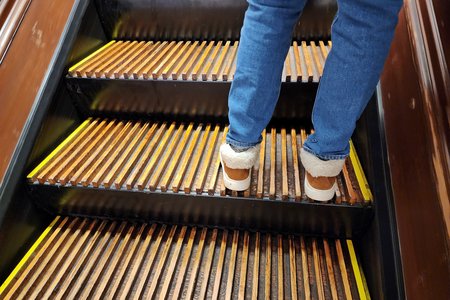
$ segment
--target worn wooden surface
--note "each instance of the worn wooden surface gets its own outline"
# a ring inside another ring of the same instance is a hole
[[[65,1],[39,0],[41,1],[32,1],[23,21],[17,32],[0,68],[0,146],[0,185],[3,180],[8,165],[12,156],[18,140],[50,62],[74,2],[73,0]]]
[[[449,94],[441,93],[444,88],[441,83],[445,76],[440,70],[447,69],[449,61],[445,62],[445,55],[441,55],[439,64],[433,63],[440,56],[435,50],[440,42],[448,52],[443,40],[438,41],[428,20],[429,16],[425,9],[429,5],[435,6],[438,18],[442,11],[449,10],[449,2],[444,0],[438,1],[406,1],[405,9],[401,12],[399,23],[390,54],[386,63],[381,82],[388,151],[404,279],[406,298],[411,299],[448,299],[450,292],[449,217],[449,187],[450,183],[448,161],[449,126],[443,121],[445,113],[448,121],[448,106],[442,105],[449,102]],[[441,19],[437,19],[442,35],[442,14]],[[423,18],[420,23],[417,11],[420,11]],[[421,32],[422,21],[426,32]],[[447,39],[450,30],[446,29]],[[424,55],[428,51],[431,56]]]

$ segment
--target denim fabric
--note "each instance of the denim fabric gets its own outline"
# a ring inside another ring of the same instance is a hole
[[[359,118],[375,89],[391,43],[399,12],[403,0],[338,0],[338,11],[332,26],[332,48],[327,59],[316,97],[312,117],[315,133],[309,136],[303,148],[321,159],[342,159],[349,154],[349,140],[354,130],[356,122]],[[261,132],[267,125],[273,113],[280,91],[283,64],[290,45],[293,27],[305,4],[306,0],[249,0],[249,6],[246,12],[238,51],[236,72],[229,95],[229,120],[230,124],[227,143],[239,147],[248,147],[261,142]]]

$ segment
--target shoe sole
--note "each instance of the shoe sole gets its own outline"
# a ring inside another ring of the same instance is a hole
[[[333,185],[330,189],[324,190],[317,189],[313,187],[309,184],[309,182],[305,177],[305,194],[310,198],[313,200],[323,202],[329,201],[329,200],[333,199],[337,189],[337,185],[336,180]]]
[[[251,180],[251,170],[250,168],[249,175],[246,179],[242,180],[236,180],[229,178],[225,171],[224,166],[224,162],[223,164],[222,158],[220,158],[223,172],[223,179],[225,187],[231,190],[236,191],[243,191],[247,190],[250,186]]]

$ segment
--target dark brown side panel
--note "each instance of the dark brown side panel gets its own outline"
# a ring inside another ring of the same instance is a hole
[[[439,132],[446,131],[439,124],[431,122],[436,116],[430,104],[433,86],[423,79],[433,71],[424,72],[423,64],[427,65],[426,55],[419,64],[418,56],[420,52],[417,47],[423,47],[424,43],[418,44],[416,39],[418,33],[417,28],[411,25],[411,15],[414,11],[413,1],[406,1],[405,9],[401,12],[396,34],[381,80],[387,142],[395,206],[406,295],[407,299],[447,299],[450,294],[450,281],[448,235],[445,219],[449,212],[444,205],[448,198],[442,190],[448,189],[448,178],[442,170],[445,166],[445,138],[439,139]],[[438,157],[444,157],[439,164]],[[433,76],[439,76],[438,71]]]
[[[0,136],[0,186],[3,180],[5,173],[23,128],[50,62],[74,2],[73,0],[58,1],[48,0],[31,1],[30,6],[20,26],[0,67],[0,121],[1,125]]]

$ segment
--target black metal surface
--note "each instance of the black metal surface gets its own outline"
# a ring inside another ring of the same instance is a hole
[[[370,292],[374,299],[404,299],[404,286],[395,215],[387,157],[387,152],[384,127],[384,122],[381,93],[377,92],[369,103],[359,123],[353,139],[355,141],[358,153],[362,154],[360,158],[366,175],[372,190],[373,195],[376,200],[373,205],[374,209],[374,219],[363,236],[355,240],[356,246],[362,255],[361,260],[364,269],[371,271],[365,273]]]
[[[208,120],[221,121],[226,121],[228,110],[228,95],[231,82],[173,81],[141,80],[65,78],[72,98],[84,116],[91,116],[96,115],[112,117],[126,117],[131,118],[147,116],[154,117],[172,115],[183,121],[193,118],[198,121]],[[273,116],[274,120],[283,119],[286,123],[290,120],[309,120],[309,116],[312,109],[317,88],[317,84],[311,83],[306,84],[298,83],[283,83],[278,103]]]
[[[96,0],[97,8],[106,33],[111,39],[140,39],[144,40],[153,39],[163,40],[184,39],[227,39],[238,40],[240,35],[244,14],[248,4],[243,0],[185,0],[181,1],[175,0],[155,0],[151,1],[139,0]],[[336,0],[309,0],[306,5],[302,15],[293,32],[293,37],[297,39],[316,39],[329,37],[331,24],[337,9]]]
[[[85,187],[61,187],[35,184],[30,186],[30,192],[40,206],[53,214],[90,216],[105,218],[161,222],[175,224],[203,225],[243,229],[330,236],[331,237],[356,237],[361,235],[366,229],[372,218],[372,211],[370,206],[349,206],[319,203],[299,202],[289,202],[255,199],[167,193],[84,188]]]

